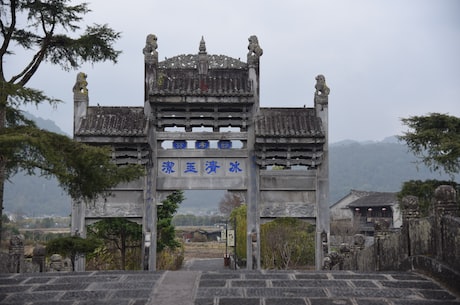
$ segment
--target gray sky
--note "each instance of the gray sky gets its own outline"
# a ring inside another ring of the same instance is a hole
[[[95,0],[90,3],[91,13],[86,16],[85,23],[106,23],[116,30],[122,32],[122,37],[115,47],[123,51],[117,65],[106,63],[85,66],[79,70],[88,74],[90,104],[105,106],[143,106],[143,49],[147,33],[155,33],[158,37],[159,60],[181,54],[198,54],[199,41],[204,35],[208,54],[223,54],[246,61],[248,36],[256,34],[264,51],[260,64],[261,80],[261,107],[313,107],[314,79],[317,74],[324,74],[331,90],[329,101],[330,141],[335,142],[346,139],[363,140],[381,140],[385,137],[403,133],[400,118],[434,112],[446,113],[460,117],[460,1],[454,0],[314,0],[257,1],[247,0],[220,1],[214,0],[179,1],[135,0],[128,2]],[[30,87],[42,89],[49,95],[66,101],[55,109],[45,106],[27,108],[32,114],[53,120],[68,134],[72,134],[73,118],[72,88],[78,71],[67,72],[49,65],[43,65],[30,83]],[[5,65],[7,70],[20,67],[22,57],[14,56]]]

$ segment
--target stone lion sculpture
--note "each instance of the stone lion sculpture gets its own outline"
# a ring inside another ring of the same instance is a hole
[[[316,76],[316,83],[315,87],[316,91],[315,94],[317,95],[328,96],[330,92],[330,90],[326,83],[324,75],[319,74],[321,75]]]
[[[87,76],[85,73],[81,72],[77,74],[77,77],[76,82],[73,88],[73,92],[76,93],[81,93],[86,94],[88,93],[87,84],[88,84],[86,80]]]
[[[253,58],[258,59],[263,53],[263,49],[260,47],[257,36],[253,35],[248,38],[249,43],[248,48],[249,51],[247,56],[249,62],[251,58]]]
[[[146,44],[144,48],[143,49],[143,53],[145,57],[151,56],[150,57],[154,60],[158,60],[158,53],[156,50],[158,47],[157,40],[157,36],[153,34],[149,34],[146,38]]]

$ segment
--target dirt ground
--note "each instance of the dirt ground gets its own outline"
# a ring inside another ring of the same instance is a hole
[[[225,254],[225,243],[220,243],[215,241],[213,242],[191,242],[185,243],[185,261],[189,260],[193,258],[197,259],[210,258],[223,258]],[[231,248],[228,248],[228,252],[231,253]]]

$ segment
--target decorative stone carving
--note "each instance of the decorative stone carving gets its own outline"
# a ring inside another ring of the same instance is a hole
[[[10,272],[14,273],[18,273],[23,272],[24,266],[24,236],[22,235],[13,235],[11,239],[10,240],[9,252],[10,260],[10,264],[9,268]]]
[[[419,208],[419,202],[418,197],[410,195],[411,196],[406,196],[402,199],[401,206],[403,217],[403,219],[415,218],[419,217],[420,213]]]
[[[434,194],[435,206],[436,214],[440,217],[443,215],[448,215],[457,216],[459,209],[456,199],[456,191],[452,186],[448,185],[442,185],[437,187]]]
[[[206,51],[206,47],[204,39],[204,37],[202,37],[200,42],[199,51],[199,56],[198,54],[199,60],[198,71],[199,75],[206,75],[208,72],[209,63],[208,56]]]
[[[249,51],[247,55],[247,63],[250,64],[258,64],[260,56],[262,56],[263,52],[263,50],[260,46],[256,35],[253,35],[248,38],[249,43],[248,48]]]
[[[49,271],[53,272],[54,271],[62,271],[63,269],[63,260],[61,255],[57,254],[53,254],[50,258],[50,262]]]
[[[155,83],[157,78],[156,75],[156,68],[158,64],[158,53],[156,50],[158,46],[157,43],[157,37],[153,34],[149,34],[146,39],[146,44],[143,50],[144,57],[145,63],[145,90],[146,95],[154,92],[156,87]]]
[[[316,79],[316,83],[315,88],[316,90],[315,95],[328,96],[330,92],[330,90],[328,86],[326,85],[326,81],[324,75],[320,74],[321,75],[317,75],[315,79]]]
[[[74,94],[79,94],[88,95],[88,91],[87,86],[88,84],[86,80],[88,75],[82,72],[77,73],[77,77],[75,85],[74,84],[73,90]]]
[[[149,34],[146,39],[146,44],[143,50],[145,61],[154,62],[158,63],[158,53],[156,50],[158,46],[157,43],[157,39],[156,35],[152,34]]]
[[[323,108],[328,105],[328,96],[330,92],[330,88],[326,85],[326,81],[324,75],[320,74],[321,75],[317,75],[315,79],[316,79],[315,89],[316,89],[314,97],[315,107],[320,107],[320,111],[321,110],[325,109]]]

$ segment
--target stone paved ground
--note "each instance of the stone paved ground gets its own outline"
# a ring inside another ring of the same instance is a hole
[[[389,305],[423,305],[432,304],[447,305],[460,304],[460,299],[436,283],[416,273],[379,273],[365,274],[346,271],[340,272],[278,272],[263,271],[259,272],[239,271],[182,271],[174,272],[124,272],[120,271],[106,272],[17,274],[0,274],[0,304],[60,304],[67,305],[96,304],[139,305],[143,304],[154,305],[184,304],[205,305],[270,305],[278,304],[289,305],[366,305],[384,304]]]

